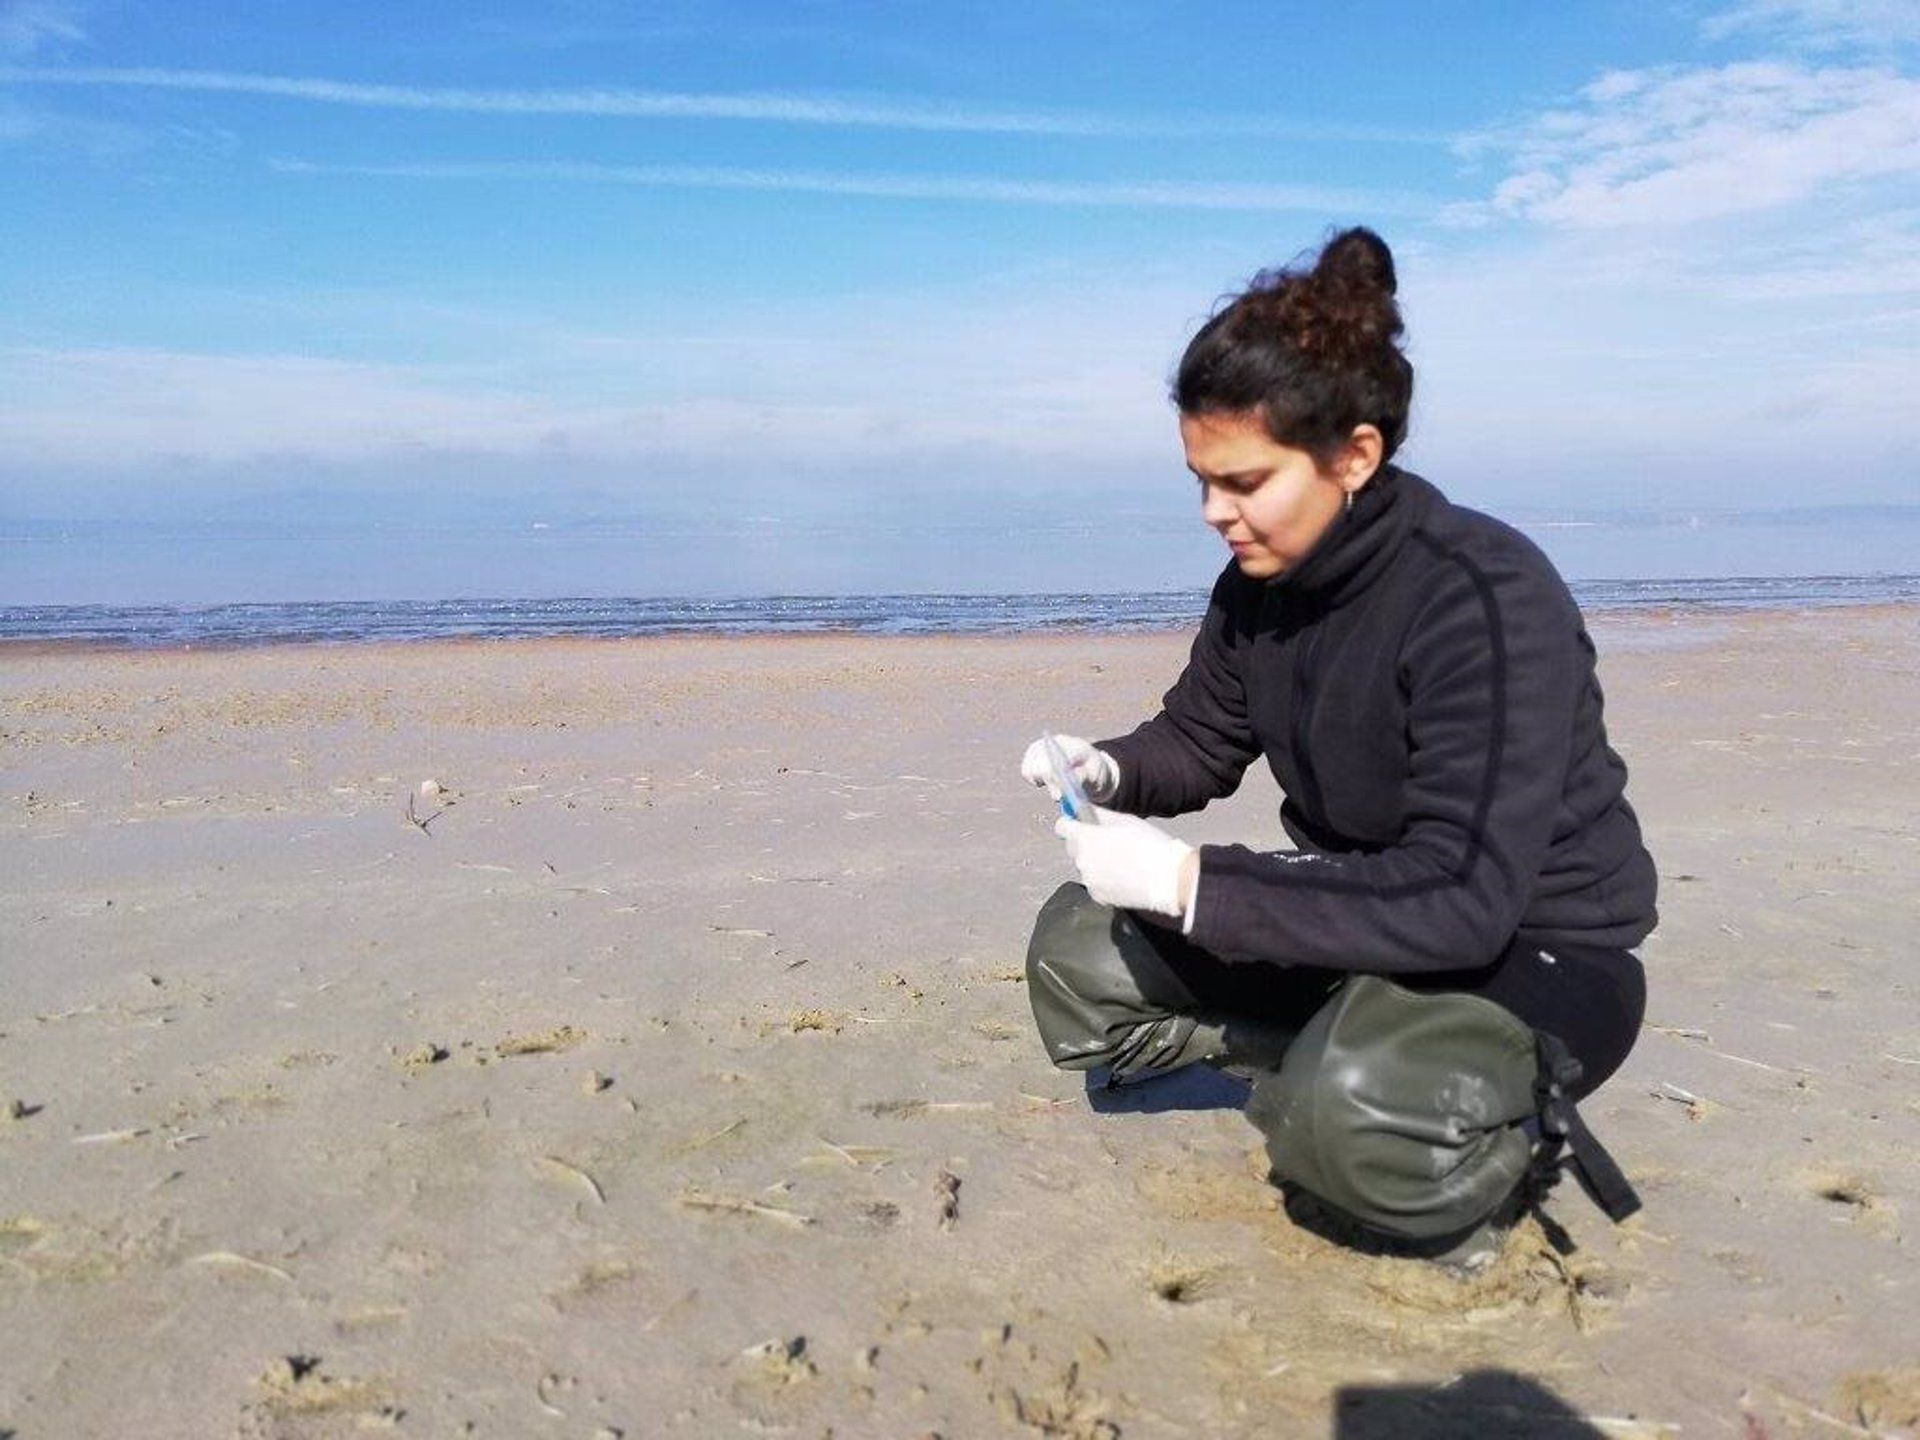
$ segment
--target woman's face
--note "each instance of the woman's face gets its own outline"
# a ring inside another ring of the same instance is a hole
[[[1202,518],[1227,542],[1242,573],[1261,580],[1282,574],[1306,555],[1345,506],[1347,494],[1362,487],[1378,465],[1377,448],[1371,463],[1350,454],[1324,470],[1309,451],[1280,443],[1270,436],[1258,411],[1181,414],[1180,431],[1188,466],[1202,486]],[[1356,430],[1356,442],[1369,432],[1377,443],[1378,433],[1369,425]]]

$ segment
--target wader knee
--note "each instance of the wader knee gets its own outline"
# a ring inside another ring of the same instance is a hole
[[[1220,1038],[1196,1017],[1197,1000],[1171,969],[1132,915],[1095,902],[1082,885],[1068,883],[1056,890],[1039,911],[1028,948],[1026,970],[1033,1015],[1048,1057],[1058,1067],[1080,1070],[1109,1066],[1114,1082],[1167,1070],[1208,1057]]]
[[[1263,1132],[1275,1180],[1297,1186],[1372,1230],[1403,1240],[1430,1240],[1463,1232],[1485,1220],[1517,1190],[1534,1159],[1536,1145],[1523,1124],[1542,1107],[1536,1084],[1541,1073],[1534,1031],[1510,1012],[1483,997],[1453,993],[1416,993],[1376,976],[1349,978],[1302,1030],[1275,1071],[1258,1079],[1246,1113]]]
[[[1244,1077],[1276,1065],[1295,1031],[1289,1026],[1257,1017],[1210,1012],[1190,991],[1133,914],[1097,903],[1079,883],[1063,884],[1040,909],[1027,953],[1028,994],[1046,1054],[1057,1067],[1080,1070],[1109,1067],[1109,1085],[1150,1077],[1200,1060]]]

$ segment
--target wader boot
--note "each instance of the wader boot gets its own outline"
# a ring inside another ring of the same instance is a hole
[[[1263,1133],[1274,1179],[1293,1195],[1312,1197],[1296,1210],[1347,1221],[1389,1248],[1470,1267],[1496,1254],[1499,1234],[1548,1182],[1566,1143],[1584,1189],[1617,1221],[1640,1205],[1616,1166],[1587,1131],[1566,1097],[1580,1070],[1558,1040],[1534,1031],[1505,1008],[1483,997],[1453,992],[1414,992],[1378,976],[1354,975],[1307,1024],[1274,1070],[1256,1081],[1246,1114]]]
[[[1277,1064],[1293,1034],[1291,1027],[1209,1012],[1179,978],[1134,915],[1095,902],[1083,887],[1072,883],[1061,886],[1040,909],[1030,942],[1026,965],[1030,1003],[1048,1058],[1058,1067],[1076,1070],[1108,1069],[1108,1086],[1154,1077],[1196,1062],[1207,1062],[1245,1079]]]

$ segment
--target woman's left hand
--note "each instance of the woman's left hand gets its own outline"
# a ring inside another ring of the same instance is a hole
[[[1184,915],[1197,875],[1198,856],[1194,848],[1142,818],[1094,806],[1095,822],[1079,822],[1063,816],[1055,822],[1054,833],[1065,840],[1069,856],[1094,900],[1115,908],[1149,912],[1178,919]]]

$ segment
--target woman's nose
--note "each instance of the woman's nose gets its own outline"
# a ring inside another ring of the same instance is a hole
[[[1220,487],[1210,485],[1205,488],[1202,503],[1202,518],[1209,525],[1217,528],[1232,523],[1235,513],[1231,500]]]

